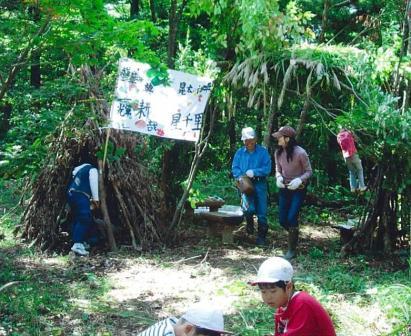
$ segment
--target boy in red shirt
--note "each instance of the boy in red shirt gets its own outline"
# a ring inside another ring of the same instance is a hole
[[[261,292],[262,298],[265,304],[276,309],[274,316],[275,322],[275,336],[336,336],[333,324],[329,316],[325,310],[317,300],[305,292],[295,290],[294,285],[292,281],[293,271],[292,265],[285,259],[278,257],[272,257],[263,262],[258,271],[257,278],[253,281],[249,283],[254,286],[257,284]]]

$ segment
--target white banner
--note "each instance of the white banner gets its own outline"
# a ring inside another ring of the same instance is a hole
[[[133,131],[162,137],[192,141],[198,140],[203,120],[203,113],[212,88],[212,82],[209,78],[200,77],[178,71],[168,70],[170,86],[161,85],[153,85],[152,79],[146,74],[150,68],[149,64],[139,63],[129,58],[121,58],[119,64],[118,77],[115,92],[115,98],[112,104],[110,115],[111,123],[110,127],[118,129]]]

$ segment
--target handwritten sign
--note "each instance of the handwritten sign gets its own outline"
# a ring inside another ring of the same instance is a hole
[[[140,63],[128,58],[120,59],[114,100],[111,107],[110,118],[112,128],[144,133],[161,137],[193,141],[198,140],[203,120],[203,113],[212,88],[212,82],[209,78],[200,77],[178,71],[168,70],[170,85],[153,85],[153,78],[148,77],[147,72],[150,68],[149,64]]]

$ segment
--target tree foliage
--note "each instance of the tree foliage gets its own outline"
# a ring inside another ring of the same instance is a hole
[[[47,163],[48,152],[63,122],[71,122],[80,133],[85,120],[97,118],[79,70],[85,65],[101,76],[99,86],[107,100],[111,99],[117,60],[125,55],[150,64],[161,74],[170,64],[177,69],[197,74],[212,73],[216,79],[211,104],[216,107],[217,121],[213,138],[200,166],[203,175],[208,169],[228,169],[230,157],[237,146],[237,132],[244,126],[254,126],[272,150],[269,134],[281,124],[291,124],[298,129],[299,139],[309,151],[316,170],[316,189],[326,192],[328,184],[346,184],[345,173],[334,137],[338,126],[350,127],[357,134],[362,157],[371,186],[375,182],[375,194],[367,196],[370,203],[364,210],[363,225],[370,218],[381,218],[387,214],[373,214],[372,208],[383,202],[396,219],[391,225],[397,229],[389,248],[377,244],[380,250],[389,250],[397,244],[396,237],[409,227],[407,205],[410,199],[410,101],[411,93],[410,42],[410,27],[406,13],[409,2],[363,0],[359,1],[254,0],[146,1],[65,1],[47,0],[18,2],[3,0],[0,4],[0,157],[0,173],[5,179],[28,176],[34,179]],[[192,152],[187,146],[173,146],[168,142],[136,135],[141,140],[136,143],[135,151],[153,175],[160,179],[165,173],[164,157],[169,156],[174,170],[172,183],[177,186],[173,193],[181,193],[180,185],[185,179],[187,167],[179,163],[191,160]],[[398,204],[394,210],[388,203]],[[376,225],[373,230],[384,232]]]

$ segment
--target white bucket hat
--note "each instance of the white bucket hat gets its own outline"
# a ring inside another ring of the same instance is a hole
[[[250,139],[252,139],[256,138],[256,134],[253,128],[249,127],[245,127],[247,128],[243,128],[241,134],[242,134],[241,139],[242,141]]]
[[[286,282],[291,281],[293,274],[293,268],[291,264],[285,259],[280,257],[271,257],[263,262],[259,268],[256,279],[249,283],[254,286],[260,283],[274,283],[280,281],[284,281]]]
[[[222,334],[231,334],[233,333],[224,330],[224,319],[223,314],[221,310],[217,308],[217,304],[209,302],[198,302],[191,306],[187,311],[182,317],[184,319],[190,323],[198,327],[219,332]]]

